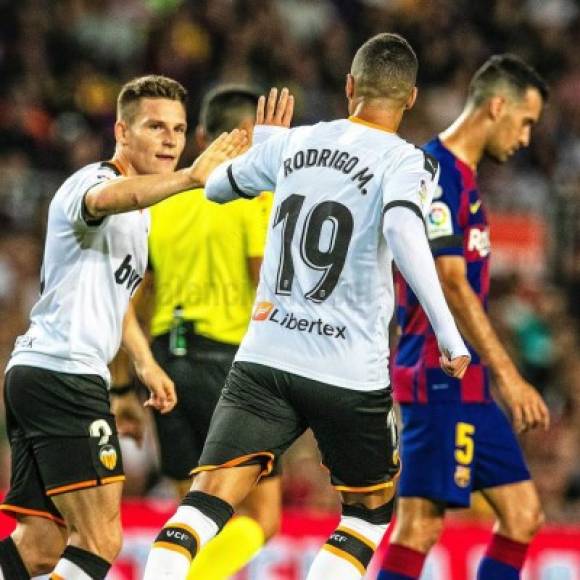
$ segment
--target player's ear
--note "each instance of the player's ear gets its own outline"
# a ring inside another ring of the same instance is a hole
[[[198,125],[195,130],[195,135],[194,135],[196,146],[199,151],[204,151],[208,145],[208,141],[207,134],[204,128],[200,125]]]
[[[349,72],[346,76],[345,92],[347,100],[352,100],[354,97],[354,89],[355,83],[354,78]]]
[[[415,104],[417,97],[418,93],[418,89],[415,85],[412,90],[405,104],[405,110],[409,110],[412,109]]]
[[[500,116],[503,111],[506,104],[506,101],[504,97],[499,95],[497,95],[490,98],[488,102],[488,113],[492,120],[497,120]]]
[[[118,119],[115,124],[114,129],[115,141],[121,144],[126,144],[126,137],[128,126],[126,122],[122,119]]]

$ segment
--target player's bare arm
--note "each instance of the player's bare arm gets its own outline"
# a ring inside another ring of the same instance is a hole
[[[180,192],[204,186],[209,174],[219,165],[225,161],[235,158],[247,148],[248,138],[245,132],[236,129],[230,133],[225,133],[218,137],[188,168],[167,174],[140,175],[120,178],[106,182],[91,189],[85,196],[85,207],[88,218],[96,220],[111,214],[121,213],[148,207]]]
[[[541,426],[547,430],[550,419],[548,409],[538,392],[522,378],[506,351],[501,344],[479,299],[467,281],[465,260],[458,256],[437,257],[436,266],[446,299],[462,333],[468,341],[477,351],[481,357],[490,367],[495,376],[499,393],[511,412],[515,429],[519,432]]]
[[[110,390],[111,400],[111,411],[114,416],[119,435],[134,439],[138,445],[142,444],[145,427],[145,413],[139,401],[136,391],[132,388],[133,376],[132,366],[126,350],[120,349],[109,366],[111,374],[112,386]]]
[[[157,363],[152,354],[147,340],[139,325],[134,307],[130,304],[124,319],[122,346],[127,352],[134,366],[136,375],[141,382],[150,392],[150,398],[146,401],[145,406],[150,406],[162,413],[166,413],[172,410],[176,403],[175,387],[173,382]]]
[[[132,438],[140,445],[143,440],[145,429],[145,413],[136,391],[131,388],[127,390],[128,385],[132,385],[135,373],[128,355],[124,349],[121,348],[109,366],[112,379],[111,396],[111,411],[115,416],[117,428],[120,435]],[[153,272],[147,271],[132,301],[139,324],[147,336],[146,330],[150,325],[153,301]],[[126,386],[117,392],[115,387],[119,385]]]

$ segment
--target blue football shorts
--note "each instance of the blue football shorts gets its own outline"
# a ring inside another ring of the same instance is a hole
[[[507,417],[495,402],[481,403],[442,402],[427,404],[401,404],[403,424],[401,443],[402,472],[399,487],[399,496],[404,497],[421,497],[444,503],[449,507],[469,507],[471,492],[529,480],[530,476],[519,444]]]

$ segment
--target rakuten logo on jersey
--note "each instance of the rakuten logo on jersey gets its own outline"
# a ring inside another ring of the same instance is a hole
[[[252,320],[259,322],[267,321],[277,324],[285,329],[339,339],[346,340],[346,326],[336,326],[331,324],[325,323],[322,319],[312,320],[297,317],[292,313],[284,313],[271,302],[264,301],[257,303],[252,316]]]
[[[467,250],[470,252],[477,252],[481,258],[484,258],[490,254],[491,249],[489,229],[482,229],[472,228],[469,233]]]

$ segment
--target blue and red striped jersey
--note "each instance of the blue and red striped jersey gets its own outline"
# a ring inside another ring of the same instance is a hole
[[[479,194],[474,171],[444,147],[439,138],[434,138],[422,148],[436,158],[440,165],[439,184],[428,215],[427,228],[431,248],[435,258],[442,256],[461,256],[465,258],[468,281],[486,309],[488,300],[490,248],[489,228],[486,212]],[[396,401],[403,403],[426,403],[443,401],[486,402],[491,400],[488,369],[481,361],[474,349],[466,342],[473,360],[462,380],[455,379],[446,375],[439,366],[439,351],[436,338],[427,318],[416,297],[401,275],[396,273],[396,313],[401,335],[392,366],[392,379]]]

